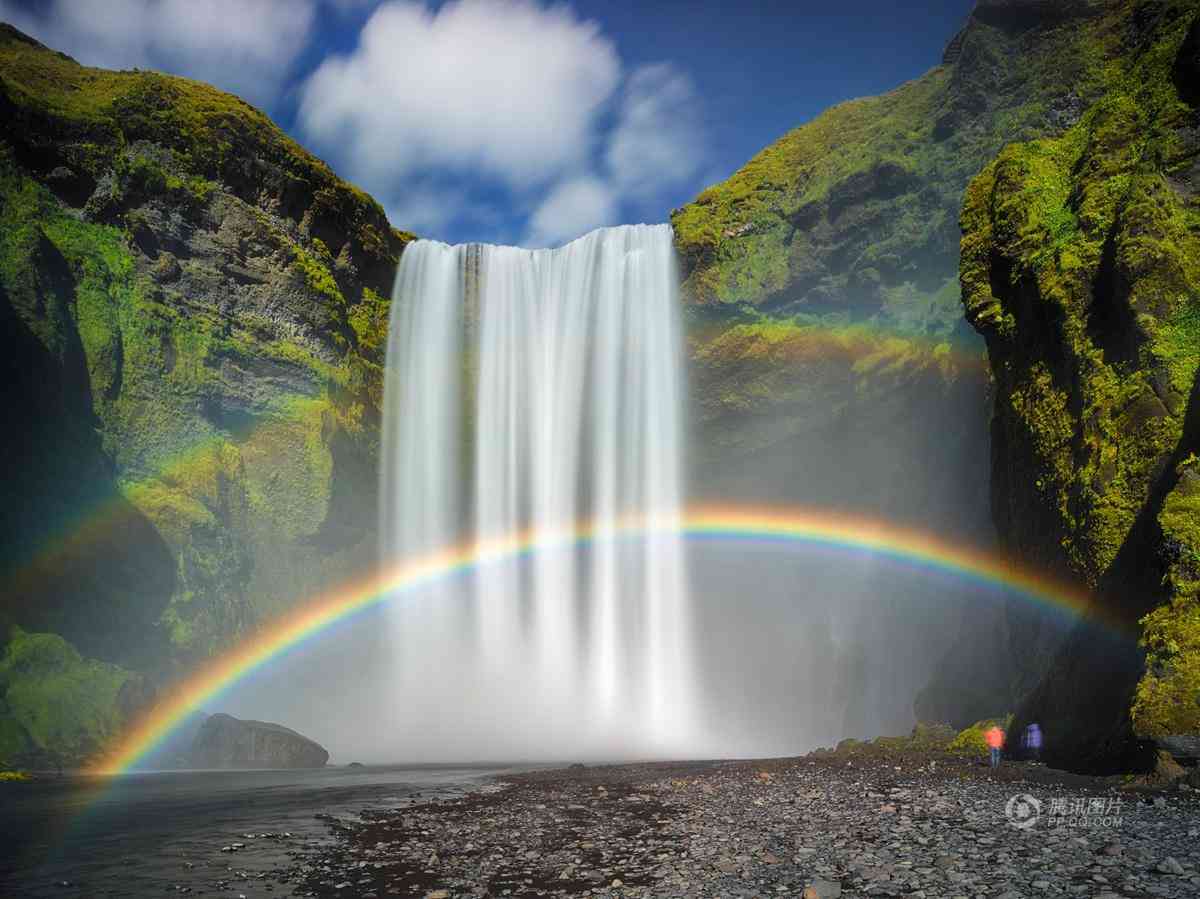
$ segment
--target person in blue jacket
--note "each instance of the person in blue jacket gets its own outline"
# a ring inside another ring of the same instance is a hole
[[[1035,722],[1028,725],[1025,729],[1022,738],[1022,745],[1027,757],[1035,761],[1040,761],[1040,757],[1043,741],[1043,736],[1039,725]]]

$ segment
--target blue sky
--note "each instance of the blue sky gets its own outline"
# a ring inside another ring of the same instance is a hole
[[[660,221],[708,184],[728,176],[768,143],[836,102],[889,89],[935,65],[946,42],[965,20],[973,0],[841,0],[837,2],[580,2],[551,4],[526,0],[0,0],[0,17],[84,63],[116,68],[152,68],[209,81],[262,107],[297,139],[380,200],[395,226],[453,242],[475,240],[534,245],[555,245],[600,225],[631,221]]]

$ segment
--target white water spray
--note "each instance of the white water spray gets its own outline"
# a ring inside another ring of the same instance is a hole
[[[398,635],[401,731],[398,752],[412,759],[546,758],[690,755],[695,749],[688,603],[678,531],[682,483],[683,392],[673,243],[670,227],[641,225],[599,230],[554,251],[417,241],[406,248],[396,280],[387,362],[381,507],[385,559],[400,560],[458,543],[530,530],[535,539],[590,521],[596,538],[585,547],[536,552],[527,564],[485,565],[469,581],[426,591],[400,605],[394,617]],[[654,522],[648,537],[635,540],[617,533],[617,524],[632,517]]]

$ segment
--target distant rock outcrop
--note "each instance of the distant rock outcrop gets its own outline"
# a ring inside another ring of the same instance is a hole
[[[328,751],[314,741],[290,729],[277,724],[251,720],[241,720],[226,714],[214,714],[206,720],[195,737],[191,752],[191,765],[198,768],[317,768],[324,767],[330,757]]]

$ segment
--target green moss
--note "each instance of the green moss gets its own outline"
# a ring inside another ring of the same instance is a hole
[[[330,271],[331,260],[326,249],[324,255],[328,261],[322,261],[296,244],[293,248],[293,262],[302,273],[309,288],[324,296],[338,307],[344,307],[346,302]]]
[[[57,635],[29,633],[15,628],[0,660],[0,692],[8,718],[20,728],[27,744],[23,750],[28,753],[51,753],[63,762],[77,763],[103,747],[117,732],[123,721],[119,703],[120,690],[131,675],[119,667],[82,658],[72,646]]]
[[[928,284],[933,274],[952,279],[955,273],[954,221],[966,183],[1008,143],[1051,132],[1064,94],[1093,99],[1116,74],[1108,64],[1119,48],[1116,25],[1125,11],[1113,10],[1111,15],[1078,21],[1069,28],[1038,28],[1018,38],[978,21],[970,22],[966,53],[957,63],[940,66],[887,94],[840,104],[784,136],[724,182],[710,187],[671,217],[687,273],[685,292],[696,302],[795,303],[845,301],[855,315],[880,313],[863,296],[881,301],[884,320],[910,333],[951,333],[959,312]],[[1046,193],[1045,220],[1063,243],[1076,225],[1061,189]],[[1057,171],[1045,171],[1056,189],[1066,183]]]
[[[814,391],[828,390],[828,402],[835,402],[839,392],[851,397],[885,390],[901,383],[927,382],[942,390],[955,383],[967,367],[978,371],[983,361],[973,348],[959,348],[949,341],[909,337],[881,331],[863,323],[831,327],[823,322],[758,316],[752,321],[739,323],[695,343],[692,354],[702,383],[714,383],[715,396],[701,390],[705,406],[714,410],[717,403],[727,412],[748,412],[794,400]]]
[[[1171,387],[1180,394],[1186,396],[1190,389],[1191,382],[1200,366],[1200,293],[1185,297],[1156,332],[1156,344],[1162,358],[1166,360],[1169,368]]]
[[[1012,721],[1011,715],[1004,719],[986,719],[978,721],[959,732],[948,745],[947,751],[958,755],[983,758],[989,756],[990,750],[985,736],[987,731],[993,727],[999,727],[1007,733]]]
[[[1087,584],[1129,594],[1128,605],[1140,611],[1158,605],[1140,620],[1148,664],[1130,713],[1136,729],[1147,736],[1200,727],[1200,633],[1195,600],[1200,591],[1197,474],[1186,460],[1160,509],[1151,505],[1168,463],[1182,449],[1188,405],[1200,364],[1200,226],[1195,203],[1168,181],[1175,169],[1196,155],[1192,110],[1177,97],[1169,69],[1195,8],[1182,5],[1190,14],[1161,17],[1139,47],[1105,65],[1103,94],[1062,137],[1010,146],[969,186],[964,200],[961,281],[967,318],[989,340],[999,422],[1005,436],[1005,469],[1017,472],[1009,482],[1012,527],[1052,535],[1031,547],[1025,532],[1004,535],[1017,546],[1063,562]],[[1114,566],[1146,512],[1157,512],[1161,536],[1155,535],[1158,559],[1144,557],[1113,587]],[[1030,528],[1029,508],[1045,517]],[[1160,564],[1168,575],[1157,584]]]
[[[820,756],[831,754],[846,758],[893,758],[907,756],[922,760],[930,756],[947,752],[956,734],[950,726],[943,724],[918,722],[909,734],[897,736],[880,736],[867,741],[850,738],[840,740],[832,753],[828,750],[818,750],[813,754]]]
[[[377,362],[382,362],[386,349],[390,310],[390,302],[369,288],[364,288],[361,301],[352,308],[349,317],[349,322],[355,333],[359,349],[369,358]]]
[[[1142,645],[1147,649],[1147,669],[1137,686],[1131,714],[1136,733],[1145,737],[1160,737],[1176,734],[1193,734],[1200,730],[1200,603],[1193,597],[1177,596],[1169,605],[1161,606],[1142,619]]]
[[[1177,467],[1178,480],[1165,501],[1158,517],[1168,564],[1167,584],[1172,594],[1171,601],[1158,607],[1142,619],[1142,645],[1147,651],[1146,672],[1139,682],[1131,711],[1134,727],[1140,735],[1154,737],[1200,731],[1200,457],[1191,452]]]
[[[313,535],[325,518],[330,497],[332,459],[327,440],[332,419],[328,402],[320,399],[296,399],[278,412],[265,417],[240,448],[245,467],[248,500],[251,508],[270,530],[281,537],[294,538]]]

